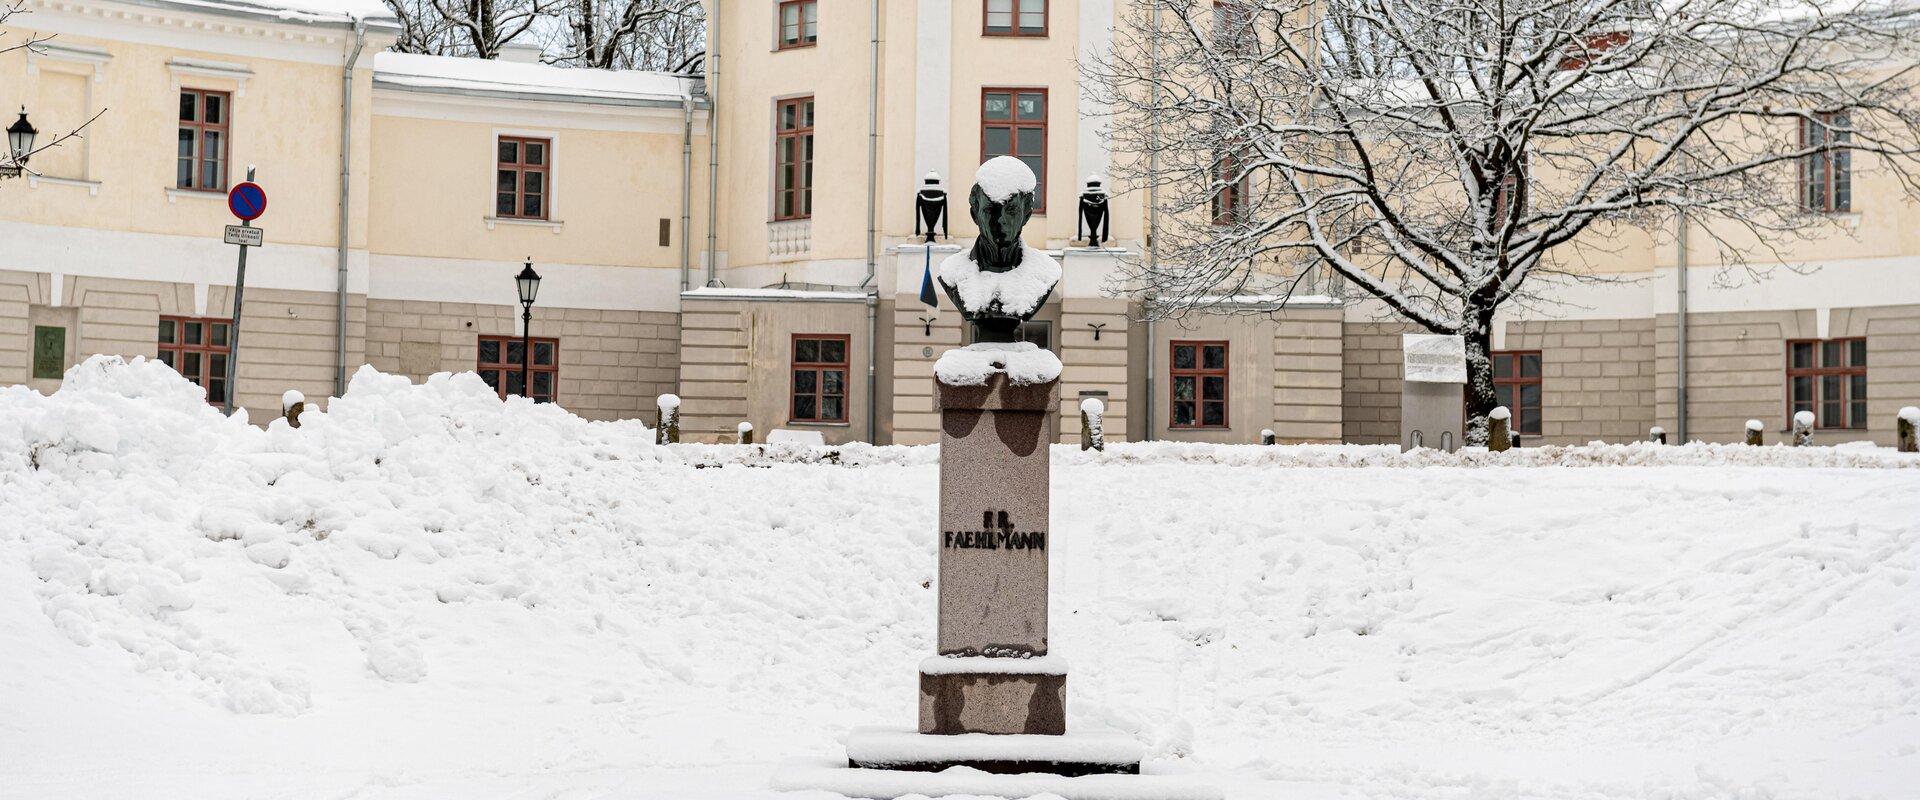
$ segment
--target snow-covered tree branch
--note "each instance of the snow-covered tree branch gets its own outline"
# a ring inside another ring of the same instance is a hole
[[[1495,399],[1487,356],[1495,312],[1506,304],[1535,302],[1533,278],[1551,273],[1593,280],[1584,265],[1627,228],[1659,233],[1689,218],[1717,242],[1724,263],[1737,263],[1788,238],[1825,231],[1850,198],[1853,172],[1886,173],[1909,196],[1920,195],[1920,95],[1915,94],[1920,7],[1902,0],[1186,0],[1142,0],[1118,28],[1111,52],[1084,65],[1089,90],[1126,124],[1109,125],[1115,150],[1139,155],[1115,170],[1138,185],[1155,177],[1161,218],[1155,262],[1136,265],[1138,284],[1155,298],[1152,313],[1172,316],[1230,294],[1288,293],[1329,272],[1427,331],[1463,335],[1468,343],[1470,440],[1478,442]]]
[[[704,15],[700,0],[565,0],[556,10],[563,24],[556,42],[547,48],[551,61],[586,67],[610,69],[673,70],[703,47]]]

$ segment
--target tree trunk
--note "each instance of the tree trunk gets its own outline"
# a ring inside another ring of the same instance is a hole
[[[1466,417],[1464,431],[1465,444],[1469,446],[1488,446],[1488,426],[1487,417],[1497,405],[1490,360],[1491,348],[1491,312],[1483,319],[1469,323],[1469,329],[1462,334],[1465,343],[1467,375],[1467,384],[1464,388]]]

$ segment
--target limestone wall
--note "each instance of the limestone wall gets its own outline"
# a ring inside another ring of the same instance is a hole
[[[1570,320],[1507,322],[1504,350],[1541,350],[1542,362],[1542,428],[1540,438],[1527,437],[1527,443],[1579,444],[1597,440],[1616,442],[1645,438],[1655,419],[1654,374],[1654,321],[1640,320]]]
[[[752,422],[764,442],[766,433],[777,428],[818,430],[829,444],[870,440],[865,428],[867,403],[866,307],[864,301],[836,302],[759,301],[739,299],[682,299],[679,394],[683,398],[682,441],[733,441],[740,421]],[[793,334],[840,334],[848,337],[847,421],[843,423],[799,422],[790,419],[792,340]]]

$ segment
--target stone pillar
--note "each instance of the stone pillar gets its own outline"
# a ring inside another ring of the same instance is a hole
[[[1649,434],[1648,441],[1657,444],[1663,445],[1667,443],[1666,433],[1662,427],[1654,426],[1649,429]]]
[[[1813,441],[1813,429],[1815,422],[1815,415],[1810,411],[1802,410],[1794,414],[1792,421],[1792,444],[1796,447],[1810,446]]]
[[[994,373],[984,385],[956,386],[935,381],[935,404],[941,418],[940,485],[939,615],[936,666],[921,666],[920,733],[1064,734],[1065,673],[1048,655],[1049,445],[1053,440],[1057,381],[1027,385],[1012,384],[1004,373]]]
[[[1896,423],[1896,444],[1898,452],[1920,452],[1920,436],[1916,436],[1916,427],[1920,427],[1920,407],[1908,406],[1899,410]]]
[[[1510,435],[1509,430],[1511,413],[1505,406],[1498,406],[1492,410],[1488,418],[1489,424],[1489,430],[1488,449],[1493,452],[1502,452],[1511,448],[1515,443]]]
[[[1764,423],[1756,419],[1749,419],[1745,426],[1745,444],[1752,446],[1759,446],[1763,444]]]

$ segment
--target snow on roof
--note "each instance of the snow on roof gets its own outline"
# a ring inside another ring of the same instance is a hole
[[[271,16],[291,21],[318,22],[342,22],[367,19],[393,21],[395,16],[382,0],[160,0],[160,5],[220,12]]]
[[[449,92],[532,96],[542,99],[597,101],[625,105],[680,104],[692,91],[693,78],[669,73],[556,67],[543,64],[473,58],[382,52],[376,55],[374,63],[375,80],[385,86]],[[300,0],[307,2],[325,2],[321,0]]]
[[[873,295],[866,292],[842,290],[813,290],[762,288],[700,287],[681,292],[681,296],[688,299],[741,300],[814,300],[837,301],[864,301]]]

